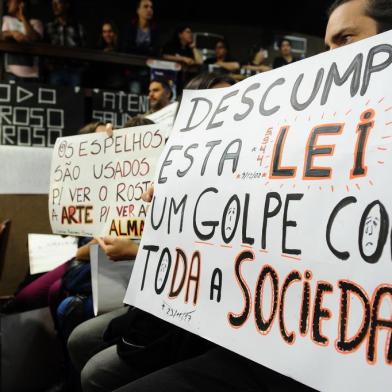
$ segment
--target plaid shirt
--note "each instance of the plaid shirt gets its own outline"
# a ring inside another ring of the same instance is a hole
[[[85,35],[84,30],[81,24],[75,23],[70,23],[65,25],[65,26],[59,23],[58,20],[54,20],[54,21],[47,24],[47,34],[49,41],[52,45],[70,47],[81,47],[85,46]]]

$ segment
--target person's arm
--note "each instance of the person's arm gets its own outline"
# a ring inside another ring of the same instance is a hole
[[[241,68],[243,68],[247,70],[259,72],[264,72],[268,71],[272,69],[270,66],[262,64],[258,65],[245,65]]]
[[[169,54],[164,54],[162,55],[163,59],[170,61],[178,62],[182,64],[188,65],[192,65],[195,64],[195,61],[191,58],[184,56]]]
[[[23,24],[25,31],[26,32],[22,35],[24,36],[19,39],[15,38],[18,42],[32,42],[39,41],[42,37],[42,32],[37,32],[38,28],[34,28],[31,23],[27,18],[25,14],[25,5],[23,1],[19,5],[18,13],[18,17],[21,21]]]
[[[203,65],[203,57],[201,51],[194,46],[194,43],[191,47],[193,52],[194,60],[195,64],[201,65],[202,63]]]
[[[90,259],[90,245],[99,243],[96,241],[98,240],[93,239],[86,244],[78,248],[76,254],[75,258],[78,260],[83,261],[89,261]]]
[[[224,69],[230,72],[235,72],[239,71],[240,67],[240,64],[237,62],[233,61],[229,62],[223,61],[219,61],[215,63],[215,64]]]
[[[134,259],[136,256],[138,251],[139,245],[130,239],[114,237],[97,237],[96,239],[102,249],[110,260],[115,261]]]

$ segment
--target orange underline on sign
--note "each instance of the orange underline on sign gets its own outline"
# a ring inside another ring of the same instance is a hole
[[[377,147],[378,150],[385,151],[387,150],[387,148],[381,147]]]
[[[383,136],[382,139],[387,139],[392,137],[392,135],[387,135],[389,136]]]
[[[242,247],[250,249],[253,249],[253,247],[249,245],[241,244],[241,248]]]
[[[381,103],[384,99],[386,97],[382,97],[378,102],[379,103]]]
[[[384,164],[384,161],[378,161],[380,160],[376,161],[380,164]]]
[[[266,253],[268,253],[268,250],[260,249],[259,248],[259,252]]]
[[[220,247],[227,248],[232,248],[232,246],[231,245],[221,244]]]
[[[350,109],[344,114],[347,115],[350,113],[351,113],[352,109]]]
[[[214,246],[214,244],[212,243],[199,241],[195,241],[196,244],[200,244],[205,245]]]
[[[388,107],[385,111],[386,112],[392,109],[392,106]]]
[[[360,190],[360,186],[357,184],[354,185],[356,186],[358,190]]]
[[[374,183],[370,180],[369,181],[370,185],[372,185],[373,187]]]
[[[281,254],[281,256],[286,258],[293,259],[297,261],[301,261],[301,258],[293,256],[285,255],[286,254]]]

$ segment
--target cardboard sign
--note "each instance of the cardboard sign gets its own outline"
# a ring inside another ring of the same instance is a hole
[[[169,137],[174,124],[175,118],[178,108],[178,102],[173,102],[159,111],[152,113],[145,117],[160,125],[165,132],[166,137]]]
[[[204,91],[186,91],[171,136],[158,164],[154,196],[125,301],[253,360],[321,391],[392,391],[392,263],[391,254],[392,188],[390,184],[392,165],[392,31],[372,38],[269,72],[257,75],[229,88]]]
[[[28,240],[30,271],[31,274],[35,274],[50,271],[74,257],[75,257],[78,247],[78,242],[76,237],[62,237],[58,235],[28,234]]]
[[[105,132],[58,139],[53,151],[49,198],[49,212],[52,229],[54,233],[87,236],[124,236],[132,238],[140,238],[143,231],[145,217],[149,206],[141,200],[141,195],[152,183],[157,160],[164,146],[165,138],[158,125],[152,125],[129,128],[115,131],[113,137],[108,137]]]
[[[75,134],[75,131],[82,127],[84,122],[84,92],[79,88],[59,87],[17,82],[19,83],[0,83],[0,144],[14,146],[53,147],[57,138]]]
[[[129,93],[122,91],[115,91],[94,89],[92,97],[92,120],[99,121],[106,123],[111,122],[115,128],[123,128],[128,119],[139,114],[145,113],[148,109],[148,96],[140,95],[133,93]]]

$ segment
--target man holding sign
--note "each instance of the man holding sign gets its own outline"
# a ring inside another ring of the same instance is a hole
[[[387,390],[391,388],[388,366],[392,363],[390,303],[392,287],[388,282],[391,270],[386,244],[389,225],[390,195],[385,187],[388,172],[383,170],[388,158],[388,141],[391,122],[390,68],[392,55],[391,32],[330,55],[326,54],[274,72],[251,78],[223,93],[203,92],[185,94],[172,137],[161,159],[157,189],[150,216],[151,226],[146,228],[126,299],[138,307],[321,390]],[[271,376],[260,366],[222,348],[216,348],[203,355],[158,371],[129,384],[117,391],[147,391],[157,388],[173,391],[190,390],[261,390]],[[378,1],[350,0],[334,4],[326,36],[326,43],[333,48],[357,41],[392,28],[391,1],[384,1],[380,11]],[[304,77],[319,68],[307,102],[298,90]],[[248,132],[257,126],[261,143],[247,139],[239,139],[236,124]],[[299,390],[306,387],[292,384],[278,387],[274,390]],[[278,86],[294,86],[288,101]],[[387,330],[387,336],[377,346],[377,333],[380,328]],[[253,152],[261,169],[252,171],[251,159]],[[254,92],[262,86],[269,86],[262,99]],[[358,232],[347,225],[353,218],[360,223]],[[343,86],[353,72],[350,92]],[[333,140],[334,144],[322,144],[317,137]],[[175,215],[169,213],[165,205],[174,205]],[[199,151],[200,145],[209,147],[206,155]],[[264,205],[260,226],[257,218]],[[321,111],[316,97],[320,90]],[[232,195],[225,204],[225,191]],[[276,223],[283,215],[283,228]],[[305,158],[299,152],[304,146]],[[177,189],[188,191],[184,196]],[[359,219],[354,215],[359,207]]]

